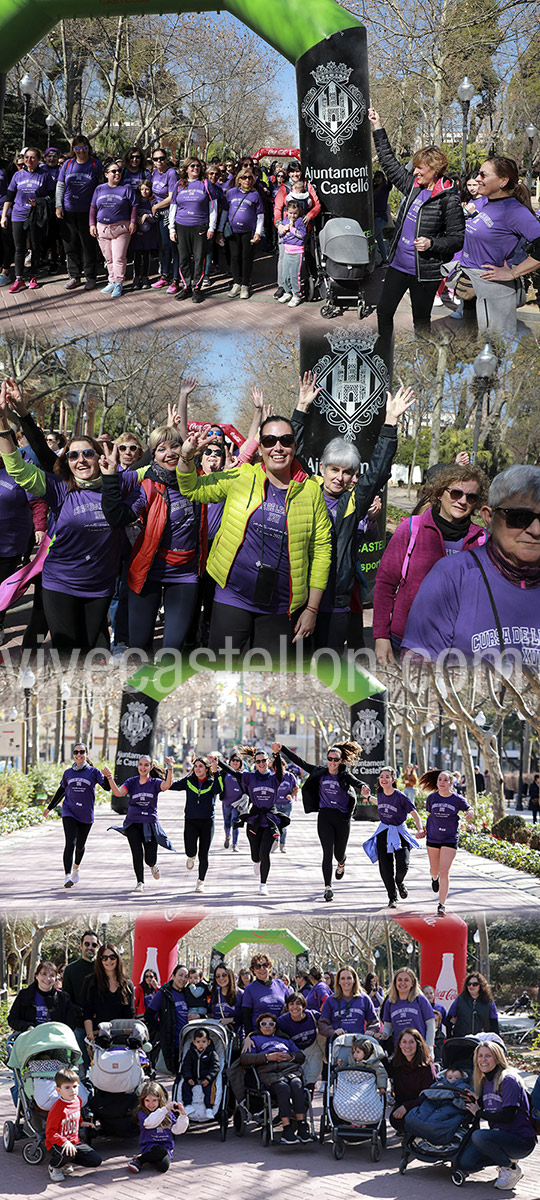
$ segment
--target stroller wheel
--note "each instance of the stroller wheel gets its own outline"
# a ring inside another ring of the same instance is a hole
[[[238,1106],[235,1110],[233,1116],[233,1127],[235,1134],[239,1137],[243,1136],[245,1132],[246,1122],[245,1110],[242,1106]]]
[[[227,1136],[228,1124],[228,1118],[226,1114],[223,1114],[221,1118],[219,1131],[220,1141],[225,1142]]]
[[[340,1160],[344,1157],[345,1149],[345,1145],[343,1140],[339,1137],[335,1137],[332,1148],[333,1155],[336,1160]]]
[[[24,1144],[22,1151],[22,1157],[28,1164],[39,1165],[43,1160],[45,1156],[45,1147],[42,1142],[29,1141]]]
[[[460,1187],[464,1185],[466,1178],[465,1174],[459,1170],[454,1170],[451,1176],[451,1179],[454,1185]]]
[[[323,318],[332,318],[337,315],[337,311],[331,303],[325,303],[321,308],[320,313]]]
[[[406,1170],[409,1160],[407,1156],[401,1158],[399,1166],[399,1173],[404,1174]]]
[[[326,1125],[324,1111],[320,1118],[319,1135],[319,1141],[321,1144],[324,1142],[325,1132]]]
[[[3,1142],[4,1150],[9,1153],[13,1151],[16,1138],[16,1131],[14,1123],[8,1119],[4,1124],[3,1129]]]
[[[378,1162],[382,1155],[382,1150],[383,1148],[381,1139],[379,1136],[375,1136],[371,1143],[370,1150],[371,1160],[374,1162]]]
[[[271,1130],[268,1125],[263,1125],[261,1132],[261,1138],[263,1147],[268,1147],[270,1143],[271,1139]]]

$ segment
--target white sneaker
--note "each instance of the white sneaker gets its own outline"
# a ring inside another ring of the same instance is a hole
[[[278,843],[275,839],[272,845],[270,853],[272,854],[276,852],[278,845]]]
[[[286,854],[286,846],[282,845],[280,847],[280,851],[282,854]]]
[[[151,871],[153,878],[157,880],[160,879],[160,871],[159,866],[155,865],[151,867]]]
[[[252,865],[253,869],[253,873],[256,877],[260,877],[260,863],[253,863]]]
[[[75,1166],[69,1163],[64,1165],[62,1168],[64,1175],[73,1175],[75,1172]]]
[[[196,894],[197,893],[203,893],[205,889],[204,881],[199,879],[198,880],[195,889]]]
[[[192,870],[194,866],[195,862],[195,858],[193,857],[188,857],[186,861],[186,866],[188,870]]]
[[[292,298],[292,293],[286,292],[280,297],[278,302],[284,304],[289,302]]]
[[[72,881],[73,885],[79,882],[80,874],[80,870],[78,867],[74,867],[71,874]]]
[[[202,282],[200,286],[201,286],[201,290],[205,290],[209,289],[211,285],[210,282],[209,278],[204,277]]]
[[[241,291],[241,284],[233,284],[229,290],[228,295],[232,297],[239,296]]]
[[[48,1168],[48,1172],[50,1180],[54,1182],[60,1182],[65,1180],[65,1176],[62,1170],[49,1164]]]
[[[443,306],[443,301],[441,296],[437,295],[436,295],[433,302],[433,307],[439,307]]]
[[[242,285],[240,292],[240,299],[248,300],[250,297],[250,293],[249,289],[246,285]]]
[[[236,844],[232,849],[233,849],[233,853],[239,853],[239,848]]]
[[[65,876],[64,888],[70,888],[73,886],[73,882],[74,882],[71,874],[69,874]]]
[[[291,300],[288,302],[288,306],[292,308],[299,306],[301,304],[301,300],[299,296],[297,296],[293,295]]]
[[[268,888],[267,884],[263,883],[262,882],[259,886],[259,894],[264,896],[268,896],[269,894]]]
[[[137,892],[143,892],[144,890],[144,883],[139,881],[139,883],[138,881],[134,890]]]
[[[523,1175],[523,1171],[519,1167],[513,1168],[500,1167],[499,1172],[499,1176],[494,1185],[499,1190],[513,1190]]]

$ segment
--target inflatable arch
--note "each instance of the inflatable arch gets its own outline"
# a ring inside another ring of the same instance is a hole
[[[374,259],[373,214],[371,183],[371,137],[367,115],[369,89],[365,27],[355,17],[333,0],[276,0],[264,5],[258,0],[228,0],[219,6],[241,21],[286,58],[296,69],[302,158],[309,167],[308,177],[316,186],[324,206],[334,215],[358,220],[368,239],[371,267]],[[117,14],[120,10],[115,0],[0,0],[0,72],[7,72],[62,18],[89,18]],[[219,10],[214,0],[187,0],[129,0],[129,13],[137,14]]]
[[[461,990],[466,974],[468,926],[461,918],[451,913],[443,917],[406,915],[391,918],[416,940],[421,948],[420,983],[435,986],[436,1001],[447,1009]],[[145,969],[153,968],[162,984],[169,978],[177,961],[179,941],[207,915],[203,913],[186,914],[173,911],[159,914],[138,915],[135,924],[132,978],[139,984]],[[305,970],[309,964],[309,949],[286,929],[233,929],[211,951],[210,974],[225,955],[241,943],[250,943],[260,945],[281,944],[296,956],[296,971]]]

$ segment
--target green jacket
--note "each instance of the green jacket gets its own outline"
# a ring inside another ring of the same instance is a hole
[[[247,524],[250,517],[262,503],[265,490],[266,474],[261,464],[243,463],[237,467],[205,476],[198,476],[194,468],[188,473],[177,472],[180,493],[203,503],[226,501],[219,531],[214,540],[207,567],[208,572],[220,586],[225,587],[238,551],[244,539]],[[288,541],[290,593],[289,614],[293,613],[306,603],[310,586],[324,591],[328,579],[331,557],[331,523],[320,488],[313,479],[307,479],[290,481],[286,496],[286,522]]]

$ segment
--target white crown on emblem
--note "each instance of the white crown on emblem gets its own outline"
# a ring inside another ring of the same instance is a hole
[[[341,83],[348,83],[350,76],[352,72],[352,68],[347,66],[343,63],[338,64],[334,62],[320,65],[310,73],[320,87],[332,82]]]

